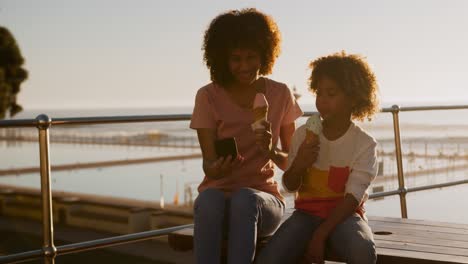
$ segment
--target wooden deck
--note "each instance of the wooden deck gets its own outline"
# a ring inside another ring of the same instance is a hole
[[[377,247],[378,263],[383,264],[395,263],[422,264],[468,263],[468,224],[459,224],[420,220],[369,216],[369,223],[374,233],[374,237]],[[185,229],[180,231],[170,234],[168,238],[170,246],[175,250],[184,251],[193,249],[193,229]],[[341,261],[332,255],[327,260],[337,261]]]

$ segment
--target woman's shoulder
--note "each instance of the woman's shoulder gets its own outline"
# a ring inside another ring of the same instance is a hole
[[[267,86],[278,92],[282,92],[289,91],[289,90],[288,86],[284,83],[271,79],[264,77],[266,81],[267,85]]]
[[[198,92],[207,93],[212,93],[214,92],[216,88],[214,83],[212,82],[211,82],[207,84],[198,89]]]
[[[211,100],[220,100],[223,98],[221,97],[220,96],[220,90],[215,83],[212,82],[205,85],[198,89],[197,93],[197,97],[201,97],[208,98]]]
[[[271,97],[280,98],[281,98],[281,101],[286,102],[287,102],[294,99],[292,92],[285,83],[280,82],[270,79],[266,78],[267,86],[269,90],[268,89],[267,95],[268,93]],[[284,100],[288,98],[291,100]]]

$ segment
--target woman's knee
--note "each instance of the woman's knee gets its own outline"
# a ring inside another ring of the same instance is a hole
[[[195,214],[201,214],[220,212],[224,212],[225,206],[225,197],[223,192],[218,189],[210,188],[201,192],[196,199],[194,205],[194,210]]]
[[[257,196],[257,191],[251,188],[241,188],[232,195],[230,200],[230,204],[231,210],[235,210],[237,212],[241,211],[245,211],[249,212],[252,211],[256,211],[258,207],[258,203],[259,203],[261,199]]]

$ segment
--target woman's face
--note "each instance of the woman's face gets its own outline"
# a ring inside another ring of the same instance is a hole
[[[339,87],[337,83],[328,77],[324,76],[318,82],[316,96],[316,105],[317,109],[324,120],[339,119],[347,117],[351,114],[352,108],[352,101],[350,97],[345,94],[343,90]]]
[[[251,84],[258,79],[261,62],[260,54],[256,51],[249,49],[239,48],[234,50],[229,54],[228,63],[229,69],[235,81],[239,84],[247,85]]]

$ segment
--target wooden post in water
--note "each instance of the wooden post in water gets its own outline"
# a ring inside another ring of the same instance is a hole
[[[164,203],[164,196],[163,179],[163,174],[160,174],[160,208],[163,209],[164,209],[165,204]]]

